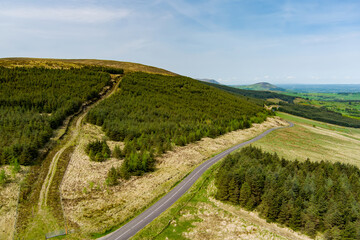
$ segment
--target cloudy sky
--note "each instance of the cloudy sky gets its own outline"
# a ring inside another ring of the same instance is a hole
[[[360,0],[210,0],[206,1],[192,0],[46,0],[0,0],[0,57],[94,58],[136,62],[159,67],[184,75],[196,78],[212,78],[226,84],[245,84],[266,81],[274,83],[360,83]]]

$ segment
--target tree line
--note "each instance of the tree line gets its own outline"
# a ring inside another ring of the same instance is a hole
[[[281,111],[295,115],[315,120],[347,127],[351,127],[360,128],[360,120],[355,119],[343,116],[339,113],[335,112],[324,107],[319,108],[311,106],[297,104],[293,103],[296,97],[274,92],[264,91],[245,90],[218,84],[208,83],[204,83],[206,84],[231,93],[238,95],[247,97],[247,100],[254,102],[260,105],[273,103],[265,101],[270,98],[276,98],[282,100],[286,102],[280,102],[280,106],[279,111]],[[347,103],[352,101],[345,100]],[[333,100],[339,102],[342,100]],[[353,101],[354,102],[358,100]]]
[[[330,110],[325,107],[316,107],[305,105],[280,103],[280,106],[278,110],[284,112],[298,116],[324,122],[338,125],[348,127],[360,128],[360,120],[352,118],[342,116],[342,114]]]
[[[215,177],[217,189],[216,198],[223,201],[227,201],[241,206],[249,210],[257,210],[267,221],[281,223],[295,230],[303,232],[312,237],[321,232],[326,239],[360,239],[360,170],[353,165],[338,163],[322,162],[312,162],[308,159],[304,162],[290,161],[278,157],[276,153],[272,154],[264,152],[259,148],[250,146],[243,149],[239,152],[228,156],[222,163]]]
[[[110,139],[125,142],[125,147],[124,151],[125,161],[123,169],[131,175],[138,175],[153,169],[154,155],[164,153],[175,145],[183,146],[191,142],[197,141],[204,137],[215,137],[231,131],[250,127],[252,123],[260,123],[273,113],[266,111],[263,107],[239,97],[206,85],[190,78],[179,76],[167,76],[137,72],[125,75],[120,84],[119,91],[90,110],[86,118],[87,122],[101,126],[103,130]]]
[[[8,164],[16,160],[21,164],[26,165],[33,164],[38,154],[38,149],[43,146],[49,140],[53,133],[53,130],[60,126],[65,118],[78,110],[82,103],[90,99],[98,97],[98,94],[105,86],[110,84],[111,76],[103,66],[101,68],[88,66],[83,68],[53,69],[38,67],[20,67],[10,68],[0,67],[0,164]],[[109,72],[114,72],[111,68]]]

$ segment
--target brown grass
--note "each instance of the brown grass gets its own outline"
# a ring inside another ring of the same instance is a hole
[[[209,202],[198,202],[194,208],[197,209],[197,213],[184,215],[180,218],[199,218],[201,219],[191,224],[193,225],[189,232],[183,233],[184,236],[190,239],[198,240],[207,239],[285,239],[308,240],[309,238],[293,231],[287,228],[283,228],[273,223],[268,223],[263,219],[259,217],[256,213],[246,211],[237,206],[223,203],[214,199],[214,195],[216,188],[214,185],[214,180],[208,185],[206,197],[211,201]]]
[[[39,58],[2,58],[0,61],[0,65],[9,67],[20,66],[40,66],[52,68],[61,68],[78,67],[82,65],[98,65],[119,68],[125,69],[125,72],[130,72],[139,71],[151,73],[170,75],[177,75],[167,70],[158,68],[137,63],[125,62],[109,60],[85,59],[61,59]]]
[[[127,181],[122,181],[119,186],[111,187],[106,187],[104,183],[108,171],[112,166],[116,167],[121,165],[122,161],[114,159],[111,159],[103,163],[91,162],[84,152],[84,148],[87,142],[95,138],[100,139],[104,137],[99,127],[88,124],[84,125],[80,142],[76,148],[71,160],[61,189],[66,216],[69,220],[78,224],[84,233],[95,232],[101,232],[113,226],[121,223],[133,215],[137,210],[146,206],[159,196],[169,191],[169,189],[195,167],[214,154],[222,151],[238,143],[251,139],[265,130],[277,126],[287,125],[287,123],[277,118],[273,118],[261,124],[256,124],[250,129],[235,131],[214,139],[206,138],[198,142],[190,144],[184,147],[177,147],[172,151],[165,154],[161,157],[157,159],[156,171],[145,175],[141,177],[133,177]],[[110,142],[111,149],[118,143]],[[90,189],[90,185],[94,186]]]
[[[21,171],[15,175],[12,175],[10,166],[2,166],[0,168],[0,172],[3,168],[9,177],[9,182],[4,185],[5,186],[0,186],[0,239],[12,239],[14,231],[14,226],[16,219],[16,212],[18,199],[18,195],[20,187],[19,183],[24,176],[26,171],[26,167],[22,167]]]

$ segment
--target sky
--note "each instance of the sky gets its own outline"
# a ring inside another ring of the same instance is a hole
[[[135,62],[158,67],[189,77],[215,79],[224,84],[248,84],[265,81],[276,84],[287,83],[295,83],[360,84],[360,0],[354,0],[188,0],[64,0],[60,1],[48,0],[0,0],[0,57],[78,58],[104,59]]]

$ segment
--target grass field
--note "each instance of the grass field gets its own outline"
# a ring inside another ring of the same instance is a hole
[[[283,113],[278,113],[279,116],[296,124],[293,128],[282,129],[274,132],[268,135],[254,144],[256,146],[260,146],[263,150],[271,152],[276,152],[281,156],[290,159],[302,161],[308,158],[313,161],[327,160],[333,162],[340,161],[338,162],[349,163],[360,167],[360,129],[342,127],[311,120]]]
[[[353,118],[360,119],[360,103],[359,101],[360,97],[360,93],[298,93],[284,92],[284,94],[292,96],[299,97],[299,100],[296,102],[300,102],[300,104],[310,105],[318,107],[325,107],[332,111],[338,112],[345,116]]]

